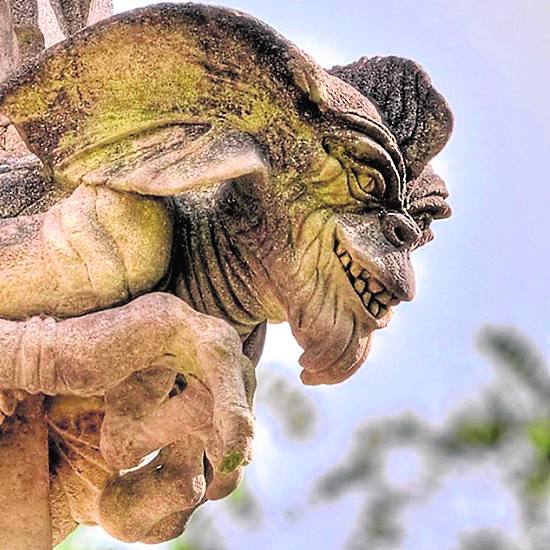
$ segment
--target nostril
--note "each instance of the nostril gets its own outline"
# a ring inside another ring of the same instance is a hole
[[[385,214],[383,221],[383,231],[387,239],[395,246],[399,248],[412,245],[420,236],[420,231],[414,220],[403,214],[395,213],[394,212]]]
[[[395,236],[397,240],[403,243],[407,241],[407,232],[405,228],[401,226],[396,226],[394,229]]]

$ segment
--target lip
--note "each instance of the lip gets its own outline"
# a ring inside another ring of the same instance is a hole
[[[334,251],[355,293],[360,299],[368,315],[378,324],[387,318],[392,308],[401,302],[380,280],[376,278],[368,268],[357,261],[343,244],[341,241],[335,238]]]

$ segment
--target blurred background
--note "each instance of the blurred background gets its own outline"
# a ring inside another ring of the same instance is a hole
[[[547,164],[550,154],[550,32],[550,2],[402,0],[277,0],[216,1],[262,18],[317,59],[325,67],[352,62],[361,56],[394,54],[420,61],[449,102],[457,119],[453,139],[434,164],[449,186],[454,216],[449,222],[435,224],[436,241],[414,253],[418,285],[417,299],[398,308],[388,330],[376,334],[371,358],[348,382],[334,387],[305,388],[299,383],[297,362],[300,352],[286,326],[270,326],[266,350],[258,370],[257,431],[254,460],[237,492],[224,501],[207,503],[193,517],[182,539],[157,548],[177,550],[308,549],[395,550],[548,550],[550,546],[550,366],[544,359],[550,356],[550,222],[550,181]],[[155,547],[119,544],[96,528],[80,528],[59,550],[106,550]],[[115,0],[116,13],[150,3]]]

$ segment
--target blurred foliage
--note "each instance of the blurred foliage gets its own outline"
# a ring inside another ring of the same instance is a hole
[[[230,516],[238,522],[252,529],[256,528],[261,524],[262,518],[262,510],[260,505],[245,479],[240,484],[236,490],[224,501],[224,503]]]
[[[304,440],[312,438],[315,432],[317,414],[313,403],[305,394],[301,383],[277,373],[274,369],[266,370],[260,372],[258,383],[257,398],[257,405],[266,407],[272,417],[280,424],[284,436],[291,440]]]
[[[357,432],[351,449],[340,464],[320,479],[316,486],[315,497],[321,501],[339,498],[351,490],[359,490],[366,494],[364,507],[346,548],[372,550],[398,548],[405,534],[401,517],[406,508],[426,502],[436,492],[445,478],[457,472],[459,467],[473,467],[489,462],[497,467],[503,482],[513,495],[519,510],[522,538],[519,545],[504,532],[488,530],[464,534],[458,550],[550,550],[550,371],[532,343],[514,329],[487,327],[481,331],[478,342],[481,351],[490,357],[496,370],[495,379],[472,400],[465,403],[440,426],[433,426],[412,414],[370,422]],[[421,460],[422,470],[413,483],[404,488],[394,486],[385,468],[390,452],[404,448],[413,449]]]
[[[217,527],[215,519],[203,509],[199,509],[190,519],[186,529],[185,535],[173,542],[169,546],[170,550],[226,550],[226,546],[223,542],[223,536]]]
[[[494,530],[490,530],[480,530],[463,534],[461,538],[460,543],[457,550],[523,550],[516,546],[504,533]]]

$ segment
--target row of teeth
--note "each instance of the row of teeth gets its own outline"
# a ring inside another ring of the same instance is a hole
[[[358,263],[354,262],[350,255],[340,243],[336,240],[335,251],[354,289],[361,299],[366,309],[376,318],[382,318],[388,311],[390,307],[399,304],[399,299],[392,295],[381,282],[372,276],[363,268]]]

